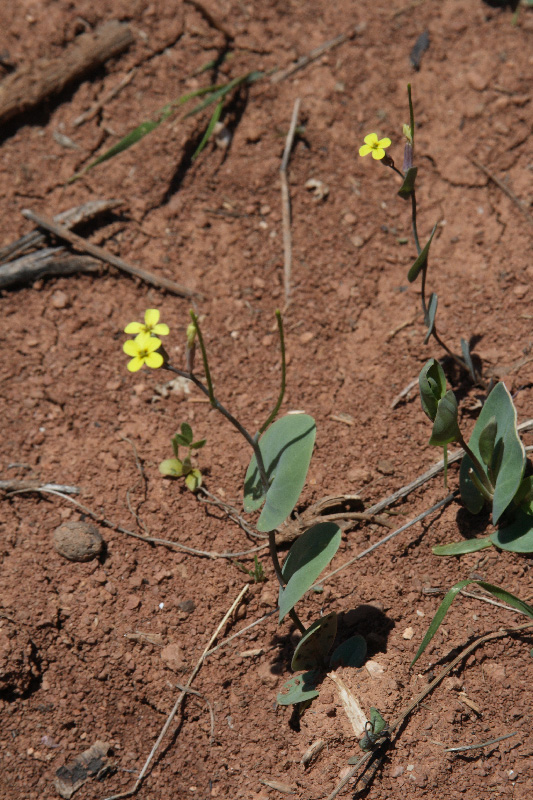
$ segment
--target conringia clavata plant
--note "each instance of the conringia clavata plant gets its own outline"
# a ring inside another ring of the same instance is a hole
[[[256,433],[252,434],[219,400],[214,386],[205,343],[198,316],[192,311],[186,334],[186,370],[175,366],[155,334],[166,335],[168,330],[162,330],[158,312],[151,310],[145,314],[145,323],[130,323],[125,330],[138,335],[124,344],[124,351],[135,360],[135,370],[144,365],[164,369],[189,380],[208,398],[211,406],[233,426],[252,449],[252,456],[244,481],[243,509],[248,513],[260,511],[256,526],[258,531],[267,533],[271,560],[279,585],[279,622],[288,616],[303,635],[296,647],[292,661],[293,670],[304,673],[291,678],[278,696],[278,702],[284,705],[310,702],[318,693],[317,686],[326,670],[342,666],[361,666],[366,656],[366,642],[360,635],[353,636],[333,649],[337,631],[337,615],[333,611],[321,617],[307,628],[294,609],[336,554],[341,541],[341,529],[333,522],[318,523],[305,530],[294,542],[282,566],[279,561],[276,546],[276,531],[292,514],[304,486],[315,442],[316,427],[314,418],[300,411],[277,418],[285,394],[286,368],[284,332],[281,312],[276,312],[281,354],[281,385],[276,403]],[[191,461],[191,451],[204,446],[205,439],[195,443],[190,425],[183,423],[180,431],[172,440],[175,458],[161,462],[160,471],[166,475],[185,478],[188,487],[194,491],[200,486],[201,475]],[[200,350],[204,378],[199,378],[196,372],[196,348]],[[189,448],[184,459],[178,457],[178,446]],[[254,569],[259,574],[257,562]]]
[[[410,122],[403,125],[404,147],[403,170],[397,168],[392,157],[385,151],[391,144],[391,140],[387,137],[379,139],[377,133],[371,133],[364,137],[364,144],[359,150],[360,157],[371,154],[373,159],[378,160],[385,166],[390,168],[400,177],[402,182],[397,195],[411,202],[411,216],[413,237],[417,253],[417,257],[411,266],[407,276],[410,283],[421,277],[421,301],[425,324],[427,328],[424,343],[433,337],[453,361],[469,373],[475,383],[481,379],[474,366],[470,352],[470,347],[466,339],[461,339],[461,356],[457,355],[443,340],[437,329],[436,318],[438,303],[438,296],[434,291],[427,297],[426,289],[429,253],[431,245],[437,229],[437,222],[433,227],[430,236],[424,245],[421,244],[418,227],[417,214],[416,184],[418,168],[415,164],[415,119],[410,84],[407,84]]]

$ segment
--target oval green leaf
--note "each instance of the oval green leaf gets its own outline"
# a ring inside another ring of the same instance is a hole
[[[437,222],[433,228],[429,239],[410,269],[407,276],[409,282],[414,282],[422,270],[426,267],[428,259],[429,251],[437,226]]]
[[[292,678],[284,684],[282,688],[283,692],[278,693],[277,698],[277,703],[284,706],[312,700],[319,695],[316,685],[319,677],[319,673],[316,669]]]
[[[263,490],[255,455],[252,458],[246,474],[244,488],[244,509],[248,512],[256,510],[266,503],[257,523],[257,530],[264,532],[271,531],[280,526],[294,509],[304,485],[313,449],[316,433],[315,421],[311,416],[304,414],[287,415],[276,421],[268,428],[259,443],[269,484],[266,496]]]
[[[332,646],[336,635],[337,627],[337,616],[335,612],[331,612],[313,623],[302,637],[297,646],[294,653],[291,664],[293,671],[308,670],[325,666],[325,658],[329,652]]]
[[[480,435],[493,416],[497,422],[497,433],[494,447],[493,468],[495,475],[495,488],[492,513],[493,523],[496,524],[505,510],[511,503],[520,486],[525,465],[525,451],[519,437],[516,425],[516,410],[509,392],[503,383],[498,383],[491,392],[482,409],[471,436],[469,446],[475,455],[481,459],[479,444]],[[465,455],[461,463],[460,478],[461,497],[467,508],[473,513],[478,513],[483,505],[484,501],[469,475],[469,471],[473,466],[471,459]]]
[[[334,670],[340,667],[351,667],[358,668],[362,666],[365,660],[367,652],[367,646],[366,641],[361,635],[354,635],[343,642],[333,651],[330,661],[330,668]]]
[[[491,541],[500,549],[512,552],[523,553],[533,553],[533,516],[520,509],[515,509],[513,516],[513,521],[507,525],[501,527],[490,536]]]
[[[458,415],[458,408],[456,399],[452,390],[449,390],[442,399],[438,402],[437,411],[433,426],[432,433],[429,444],[435,446],[444,446],[452,442],[457,440],[460,435],[457,419]]]
[[[432,547],[432,551],[435,555],[442,556],[456,556],[479,551],[491,546],[491,542],[489,537],[482,537],[473,539]]]
[[[322,571],[334,557],[341,542],[341,530],[336,524],[329,522],[323,522],[315,525],[301,535],[292,546],[282,568],[282,573],[287,586],[279,592],[279,621],[281,622],[285,616],[311,587]]]

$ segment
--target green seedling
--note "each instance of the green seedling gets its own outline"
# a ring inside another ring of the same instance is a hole
[[[434,425],[429,444],[443,447],[445,465],[448,443],[458,442],[465,451],[460,470],[460,490],[463,503],[471,513],[478,514],[487,503],[491,507],[493,524],[498,528],[490,536],[437,547],[433,551],[439,555],[457,555],[482,549],[494,545],[501,549],[526,553],[533,552],[533,481],[531,477],[524,477],[526,462],[525,450],[518,433],[516,411],[511,396],[504,383],[498,383],[491,391],[482,409],[468,443],[464,439],[458,424],[458,407],[454,393],[446,388],[446,381],[442,367],[436,359],[430,359],[423,368],[418,379],[422,408]]]
[[[474,367],[468,342],[461,338],[461,356],[452,351],[442,339],[437,329],[436,318],[439,297],[433,291],[428,298],[426,288],[430,248],[437,229],[436,222],[425,244],[421,246],[417,220],[416,184],[419,167],[414,166],[415,146],[415,121],[410,83],[407,87],[410,123],[403,125],[404,147],[403,170],[397,168],[391,156],[385,152],[391,145],[391,140],[387,137],[380,139],[374,132],[364,137],[365,144],[359,149],[359,156],[365,156],[371,154],[373,159],[380,160],[383,165],[390,168],[400,177],[402,182],[398,194],[402,199],[411,201],[411,217],[413,237],[417,253],[417,257],[410,267],[407,277],[410,284],[421,277],[421,300],[426,328],[425,343],[432,337],[461,368],[469,372],[474,383],[480,379]]]
[[[479,580],[467,579],[458,582],[450,589],[444,598],[430,624],[422,642],[411,664],[413,666],[423,653],[433,638],[458,593],[467,586],[473,583],[478,585],[500,601],[525,614],[533,619],[533,607],[506,590],[492,584]]]
[[[366,656],[366,641],[360,636],[353,636],[333,649],[337,631],[337,615],[333,611],[306,628],[294,608],[311,588],[319,576],[335,556],[341,540],[341,529],[332,522],[319,523],[304,531],[293,544],[282,566],[279,561],[276,546],[276,530],[290,517],[296,506],[305,483],[316,437],[316,426],[313,417],[301,412],[286,415],[276,419],[284,398],[286,373],[285,345],[281,312],[276,312],[281,354],[281,383],[277,401],[267,418],[255,434],[251,434],[222,404],[216,395],[203,336],[197,315],[191,311],[186,336],[186,370],[173,366],[159,338],[168,334],[168,327],[159,322],[159,311],[150,308],[145,314],[145,323],[131,322],[124,331],[136,336],[124,343],[123,350],[131,359],[128,365],[129,371],[135,372],[145,365],[154,369],[162,368],[189,380],[208,398],[212,407],[231,423],[252,450],[251,460],[244,479],[243,504],[246,513],[260,512],[256,525],[257,530],[268,534],[270,556],[279,585],[279,623],[289,616],[302,635],[292,658],[292,669],[303,674],[292,678],[277,697],[281,705],[306,704],[319,694],[317,687],[327,669],[334,669],[340,666],[362,666]],[[205,440],[195,442],[189,425],[183,422],[180,432],[173,437],[174,458],[162,462],[160,470],[164,475],[182,476],[197,488],[202,475],[192,466],[191,451],[203,447]],[[256,557],[254,570],[245,570],[255,582],[264,579],[262,567]],[[204,380],[200,379],[195,372],[195,358],[197,344],[201,352]],[[189,450],[184,458],[179,458],[178,447],[185,447]]]
[[[382,743],[386,738],[390,736],[388,726],[381,714],[375,707],[370,707],[370,720],[366,725],[365,733],[359,743],[360,748],[365,752],[372,751]],[[358,757],[354,757],[354,762],[358,760]],[[353,763],[351,758],[348,763]]]
[[[206,128],[205,133],[190,160],[195,161],[207,144],[223,111],[224,103],[229,94],[242,85],[249,85],[265,77],[263,72],[253,71],[222,84],[216,84],[201,88],[185,94],[163,106],[157,113],[154,119],[144,121],[130,131],[120,140],[91,162],[68,181],[72,183],[95,167],[107,161],[132,147],[170,118],[184,105],[195,98],[205,98],[181,118],[184,120],[203,111],[212,104],[216,104],[215,109]]]
[[[166,459],[159,464],[159,470],[162,475],[169,477],[184,477],[187,488],[192,492],[196,492],[200,487],[202,483],[202,475],[199,469],[194,467],[192,461],[192,452],[203,448],[206,442],[205,438],[194,442],[192,428],[188,423],[181,423],[181,432],[176,434],[171,440],[174,454],[174,458]],[[179,459],[179,446],[187,448],[187,452],[184,458]]]
[[[258,558],[256,553],[254,556],[254,569],[249,569],[241,562],[235,559],[233,562],[242,572],[246,574],[256,583],[261,583],[267,580],[266,576],[265,576],[263,567],[261,563]]]

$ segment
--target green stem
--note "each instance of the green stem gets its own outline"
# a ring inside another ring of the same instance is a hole
[[[196,329],[201,350],[208,391],[208,396],[212,407],[216,407],[216,404],[211,376],[208,361],[207,354],[199,324],[198,318],[194,311],[190,309],[190,317]]]
[[[275,533],[276,532],[272,531],[268,533],[269,545],[269,550],[271,558],[278,581],[282,590],[285,586],[285,583],[280,565],[276,548]],[[305,627],[299,618],[293,607],[289,613],[289,615],[302,634],[306,634],[306,629]]]
[[[475,472],[479,481],[482,485],[489,496],[490,500],[492,500],[494,495],[494,488],[481,464],[479,460],[465,441],[461,433],[460,432],[457,440],[474,465]]]
[[[260,435],[268,428],[275,418],[281,406],[284,396],[286,385],[286,360],[284,334],[282,316],[280,311],[276,310],[275,314],[277,319],[279,337],[280,341],[281,359],[281,382],[280,391],[277,402],[274,408],[266,421],[260,429],[258,433]]]
[[[163,368],[189,380],[205,395],[209,397],[212,406],[228,420],[251,446],[255,456],[261,479],[264,494],[270,489],[262,455],[257,438],[251,435],[247,430],[214,396],[212,384],[208,387],[191,372],[179,369],[166,362]],[[285,585],[276,549],[275,532],[273,531],[268,533],[270,554],[276,575],[281,588],[283,589]],[[293,608],[289,613],[290,617],[301,632],[305,633],[306,629]],[[201,341],[199,328],[197,327],[198,336],[203,355],[205,350]],[[191,316],[196,326],[198,324],[192,311]],[[208,359],[204,358],[204,369]]]

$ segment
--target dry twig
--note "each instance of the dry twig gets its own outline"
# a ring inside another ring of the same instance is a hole
[[[293,74],[297,71],[305,67],[310,63],[318,58],[326,52],[341,44],[354,38],[358,32],[356,28],[350,32],[345,34],[341,34],[333,39],[326,42],[311,51],[306,55],[302,56],[298,61],[282,71],[274,74],[271,79],[271,83],[277,83],[285,79]]]
[[[241,591],[238,596],[224,616],[222,620],[211,637],[208,644],[204,650],[174,706],[137,779],[133,787],[125,792],[110,796],[105,800],[118,800],[135,794],[142,782],[147,772],[151,762],[169,728],[175,716],[180,709],[194,679],[198,673],[204,661],[206,656],[214,642],[234,611],[240,603],[249,586],[247,583]]]
[[[533,225],[533,217],[529,212],[526,207],[505,183],[498,178],[486,167],[474,158],[471,158],[472,163],[486,175],[517,207],[532,227]]]
[[[489,641],[518,633],[533,627],[533,621],[522,625],[493,632],[480,637],[468,646],[440,672],[438,676],[426,686],[422,692],[398,715],[388,728],[389,735],[399,730],[404,721],[444,678],[472,652],[479,646]],[[344,777],[326,800],[333,800],[339,794],[349,781],[371,758],[376,756],[376,751],[370,751],[361,757],[353,767]],[[390,746],[391,742],[388,738],[378,746],[383,750],[386,746]],[[378,758],[378,765],[383,757],[384,751]]]
[[[124,272],[140,279],[147,283],[156,287],[165,289],[177,295],[185,297],[203,297],[200,293],[194,291],[162,276],[157,276],[131,264],[117,257],[100,247],[92,244],[81,237],[71,232],[65,227],[42,215],[26,209],[22,211],[23,216],[62,239],[85,252],[104,262],[112,265]]]

